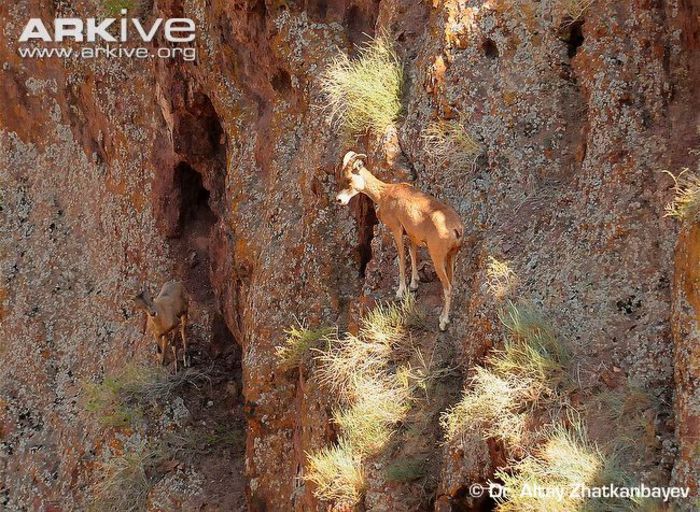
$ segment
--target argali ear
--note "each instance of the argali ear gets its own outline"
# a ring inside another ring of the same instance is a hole
[[[353,163],[352,167],[352,171],[356,173],[357,172],[364,166],[364,160],[368,157],[364,154],[357,154]]]

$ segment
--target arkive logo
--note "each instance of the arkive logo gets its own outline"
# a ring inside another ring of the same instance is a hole
[[[196,61],[197,48],[189,44],[196,40],[196,25],[191,18],[157,18],[151,22],[143,22],[138,18],[127,18],[127,10],[123,8],[121,18],[57,18],[47,25],[41,18],[31,18],[25,26],[19,38],[20,45],[18,52],[22,58],[37,58],[41,59],[54,57],[66,59],[75,58],[91,59],[100,58],[134,58],[138,59],[161,58],[170,59],[180,57],[186,61]],[[152,43],[159,33],[168,45],[140,45],[140,43]],[[56,46],[42,45],[44,43],[79,43]]]
[[[56,18],[53,25],[54,33],[53,38],[41,18],[31,18],[25,27],[19,39],[21,43],[37,40],[48,42],[62,42],[68,40],[79,42],[95,42],[99,41],[110,42],[127,42],[134,32],[145,42],[151,42],[161,28],[166,41],[174,43],[194,42],[196,29],[194,21],[188,18],[173,18],[169,19],[157,18],[150,27],[145,27],[138,18],[120,18],[119,23],[119,33],[117,38],[108,31],[118,19],[114,18],[107,18],[101,21],[96,18],[88,18],[84,20],[80,18]],[[126,15],[126,9],[121,13]]]

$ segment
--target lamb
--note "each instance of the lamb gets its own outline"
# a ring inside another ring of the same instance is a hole
[[[137,307],[145,311],[147,316],[147,329],[153,336],[157,344],[161,365],[165,365],[165,353],[168,343],[168,334],[179,325],[183,348],[183,355],[182,360],[185,367],[189,367],[187,344],[185,333],[188,316],[188,299],[183,284],[175,279],[164,284],[156,298],[152,300],[148,290],[144,290],[135,297],[134,301]],[[175,371],[178,371],[178,363],[177,344],[173,341],[172,348],[175,364]]]

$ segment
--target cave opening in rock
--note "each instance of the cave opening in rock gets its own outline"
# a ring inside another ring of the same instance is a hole
[[[175,177],[180,193],[180,207],[179,226],[181,230],[194,226],[200,230],[206,230],[212,226],[216,221],[216,217],[209,206],[210,192],[204,187],[201,175],[185,162],[180,162],[176,168],[175,173]]]
[[[490,59],[495,59],[499,57],[499,51],[497,46],[495,42],[491,39],[486,39],[482,44],[482,48],[485,56]]]
[[[174,176],[176,187],[179,192],[179,209],[178,226],[181,236],[175,241],[175,248],[178,255],[179,272],[189,294],[197,301],[203,303],[211,303],[213,299],[213,293],[209,273],[209,244],[211,231],[217,219],[209,204],[210,193],[203,184],[202,176],[186,162],[180,162],[176,167]]]
[[[566,39],[567,45],[567,54],[569,59],[573,59],[576,55],[579,48],[584,42],[584,37],[582,32],[583,20],[577,20],[569,25],[569,29],[568,34]]]

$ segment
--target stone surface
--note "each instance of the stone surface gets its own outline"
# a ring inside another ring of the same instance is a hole
[[[318,76],[338,47],[345,51],[382,28],[394,38],[407,69],[406,109],[395,135],[363,137],[358,144],[384,180],[408,180],[454,205],[465,221],[469,243],[460,255],[452,325],[444,338],[464,366],[476,363],[499,336],[495,304],[483,284],[489,254],[509,261],[519,278],[518,298],[536,302],[565,339],[576,345],[582,382],[597,383],[613,366],[668,404],[661,417],[676,416],[657,433],[663,442],[654,463],[672,481],[698,489],[698,373],[697,228],[682,229],[662,214],[672,183],[660,170],[695,166],[697,142],[699,4],[694,0],[596,2],[581,22],[567,25],[562,3],[554,0],[325,2],[156,0],[147,16],[188,16],[197,22],[197,64],[170,61],[23,59],[17,54],[17,38],[28,17],[93,16],[100,3],[33,0],[0,5],[0,188],[0,340],[0,475],[0,508],[8,510],[82,510],[100,453],[109,436],[82,409],[81,381],[95,381],[129,361],[151,359],[153,347],[129,299],[142,285],[154,290],[173,275],[184,280],[193,299],[192,332],[195,344],[221,354],[233,341],[241,347],[242,392],[248,427],[245,461],[248,509],[256,511],[326,510],[303,482],[305,454],[333,440],[328,418],[332,401],[309,376],[278,371],[273,351],[294,319],[354,329],[362,305],[393,297],[397,274],[395,250],[366,199],[355,199],[349,210],[335,206],[336,166],[348,147],[324,120]],[[490,477],[494,452],[480,441],[470,454],[443,449],[435,510],[458,510],[468,484]],[[460,114],[485,150],[472,169],[438,165],[428,153],[420,132],[432,121]],[[207,502],[201,473],[178,470],[162,484],[197,490],[190,504]],[[371,510],[403,510],[400,491],[369,492]],[[436,320],[440,292],[432,282],[418,294]],[[161,486],[153,497],[162,508],[184,506],[163,502]]]

